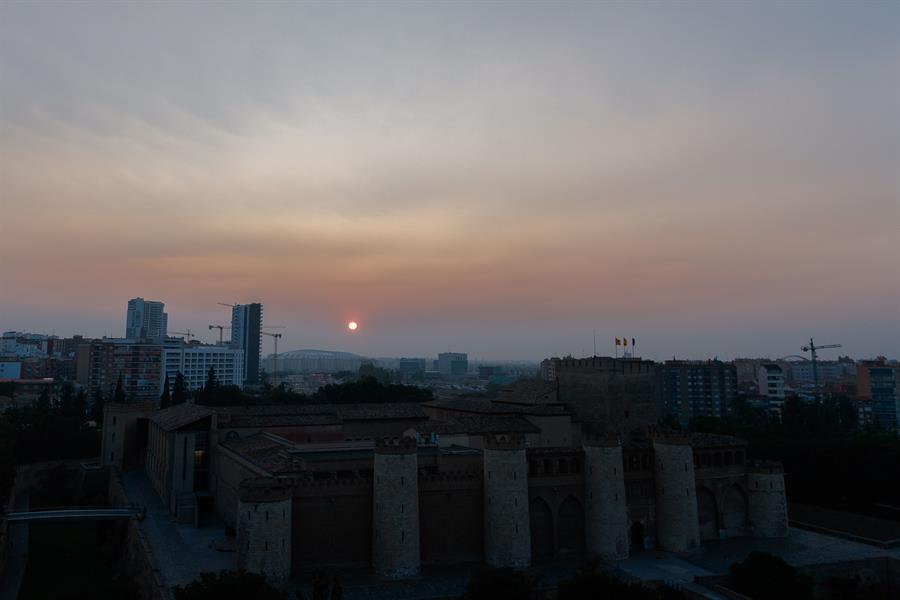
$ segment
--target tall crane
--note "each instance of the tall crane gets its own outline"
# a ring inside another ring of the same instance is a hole
[[[272,378],[273,384],[277,384],[277,367],[278,349],[277,351],[278,343],[278,339],[282,337],[282,333],[273,333],[264,331],[260,331],[261,334],[269,336],[273,338],[274,345],[273,364],[273,374]]]
[[[803,346],[801,350],[810,353],[811,359],[814,383],[814,397],[817,402],[819,399],[819,388],[817,366],[817,350],[836,348],[841,348],[842,344],[814,345],[814,338],[810,338],[810,342],[808,346]]]
[[[212,324],[208,327],[210,331],[215,328],[219,329],[219,344],[223,344],[223,333],[225,329],[231,329],[231,326],[226,326],[220,325]]]

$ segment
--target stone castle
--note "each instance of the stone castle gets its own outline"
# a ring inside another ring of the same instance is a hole
[[[708,540],[736,536],[782,537],[788,532],[783,472],[779,464],[748,462],[745,441],[728,436],[674,432],[658,428],[653,402],[653,378],[649,360],[596,358],[560,361],[557,382],[520,382],[495,399],[461,398],[414,404],[372,404],[206,407],[186,403],[160,411],[147,404],[109,404],[104,414],[103,463],[119,467],[141,464],[163,501],[180,521],[191,522],[212,511],[223,518],[236,537],[239,567],[279,580],[324,565],[368,565],[382,578],[415,576],[424,565],[479,561],[495,567],[519,567],[560,558],[581,556],[615,560],[653,547],[683,553]]]

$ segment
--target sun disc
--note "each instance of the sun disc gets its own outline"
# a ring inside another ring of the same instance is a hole
[[[350,321],[348,324],[348,329],[352,331],[354,331],[358,329],[358,323],[355,321]]]

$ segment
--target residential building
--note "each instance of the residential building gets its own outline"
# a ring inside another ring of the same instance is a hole
[[[872,417],[876,425],[889,430],[900,431],[900,407],[898,407],[898,399],[895,372],[891,365],[886,364],[884,360],[864,361],[858,364],[857,375],[857,392],[860,397],[871,400]]]
[[[92,393],[98,389],[108,401],[112,398],[121,375],[127,402],[158,401],[161,382],[163,351],[162,344],[131,339],[104,338],[97,340],[92,340],[79,346],[76,358],[76,381],[84,386]]]
[[[136,340],[153,340],[161,342],[165,338],[167,331],[167,314],[164,310],[164,303],[159,301],[151,301],[138,297],[128,301],[126,319],[126,327],[125,338]]]
[[[461,353],[447,352],[438,354],[438,370],[442,376],[448,377],[453,377],[464,376],[468,370],[468,361],[466,353]]]
[[[764,363],[759,368],[757,377],[759,394],[768,398],[769,406],[770,411],[780,417],[784,403],[785,395],[785,375],[783,369],[778,365],[774,363]]]
[[[661,416],[671,416],[686,426],[692,418],[702,416],[724,418],[729,414],[736,394],[737,375],[735,365],[717,360],[705,361],[692,361],[670,360],[656,368],[658,403]]]
[[[236,305],[232,307],[232,330],[231,347],[243,351],[243,385],[254,385],[259,383],[261,347],[262,306],[259,302],[250,304]]]
[[[183,376],[186,391],[197,391],[205,385],[210,368],[214,370],[219,385],[230,385],[242,387],[244,375],[242,350],[225,345],[206,345],[195,343],[186,343],[180,338],[167,338],[164,347],[164,371],[158,392],[163,393],[166,376],[169,380],[170,392],[179,371]]]

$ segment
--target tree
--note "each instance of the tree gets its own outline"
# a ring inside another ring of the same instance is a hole
[[[557,600],[593,600],[601,598],[614,598],[618,600],[672,600],[685,597],[675,590],[666,586],[652,587],[639,583],[631,583],[620,580],[611,575],[591,570],[583,570],[578,572],[575,578],[560,582],[557,591]]]
[[[732,586],[740,593],[755,598],[764,598],[774,600],[813,600],[813,579],[803,574],[780,558],[763,552],[752,552],[743,562],[732,564],[730,571]]]
[[[50,410],[51,406],[51,399],[49,387],[44,386],[42,390],[38,400],[35,406],[38,410],[42,411],[46,411]]]
[[[163,409],[168,408],[172,403],[170,394],[169,390],[170,388],[170,384],[168,375],[166,375],[164,382],[164,389],[160,399],[160,408]]]
[[[105,402],[102,391],[99,387],[94,389],[93,396],[93,400],[90,412],[90,416],[93,421],[102,426],[103,418],[103,411]]]
[[[173,596],[175,600],[242,600],[251,598],[255,600],[288,600],[288,595],[268,584],[262,575],[240,571],[221,571],[223,572],[201,574],[199,579],[187,585],[173,588]]]
[[[126,397],[124,389],[123,382],[122,374],[120,371],[118,378],[114,394],[114,403],[122,403],[126,402]]]
[[[172,405],[180,404],[185,402],[186,396],[185,383],[183,374],[179,371],[177,372],[172,394]]]
[[[204,386],[204,391],[209,392],[213,392],[218,385],[215,368],[211,365],[208,371],[206,382]]]
[[[525,573],[508,568],[495,569],[479,568],[472,573],[462,600],[537,600],[539,596],[536,580]]]

